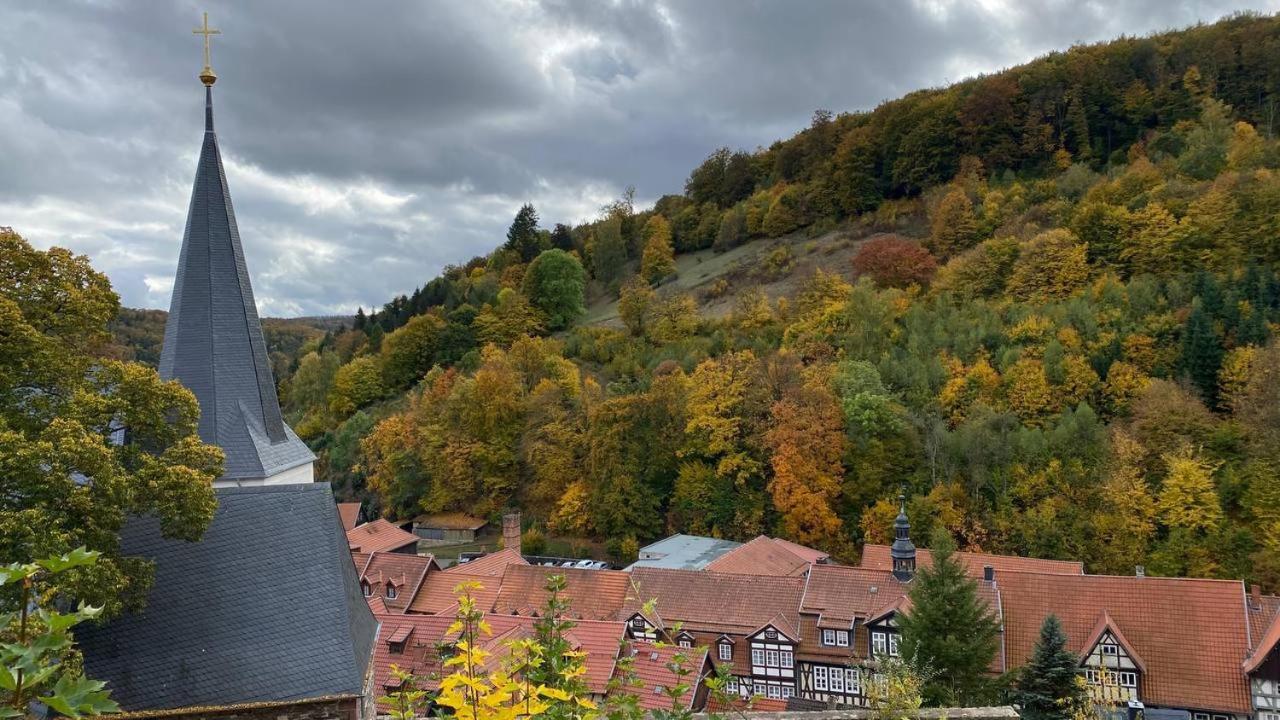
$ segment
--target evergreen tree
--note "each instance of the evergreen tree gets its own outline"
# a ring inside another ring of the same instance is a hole
[[[920,570],[911,585],[909,595],[912,605],[908,613],[899,617],[903,656],[921,664],[928,672],[923,691],[926,703],[933,706],[977,706],[986,702],[989,688],[986,673],[998,649],[997,638],[999,624],[985,600],[978,596],[978,584],[967,576],[964,565],[954,557],[954,543],[945,529],[939,527],[934,533],[931,544],[933,564]]]
[[[574,250],[574,243],[570,226],[561,223],[557,223],[552,231],[549,240],[551,248],[562,250],[568,252]]]
[[[359,307],[355,316],[353,323],[353,329],[357,330],[364,331],[367,323],[367,319],[365,315],[362,307]]]
[[[1078,663],[1075,655],[1066,649],[1067,638],[1056,615],[1049,615],[1044,621],[1030,661],[1021,671],[1012,700],[1020,709],[1020,716],[1025,720],[1068,720],[1073,716],[1072,711],[1088,701],[1078,681]]]
[[[527,203],[521,207],[508,230],[505,248],[518,254],[521,262],[529,262],[541,251],[538,229],[538,216],[534,207]]]
[[[1223,347],[1211,317],[1201,303],[1196,301],[1184,327],[1180,363],[1180,370],[1201,392],[1207,404],[1211,406],[1216,403],[1218,376],[1223,356]]]

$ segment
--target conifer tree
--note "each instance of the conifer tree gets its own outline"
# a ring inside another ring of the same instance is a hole
[[[1012,700],[1020,709],[1020,716],[1025,720],[1070,720],[1073,709],[1082,706],[1087,700],[1078,680],[1078,663],[1076,657],[1066,649],[1067,638],[1056,615],[1050,615],[1044,619],[1030,662],[1022,669]]]
[[[538,228],[539,219],[535,209],[532,205],[527,203],[521,207],[508,230],[505,248],[518,254],[521,262],[528,262],[538,255],[541,249]]]
[[[1180,363],[1181,371],[1201,392],[1207,404],[1212,406],[1216,403],[1218,387],[1218,376],[1223,356],[1223,348],[1212,319],[1201,302],[1197,301],[1194,305],[1184,327]]]
[[[986,601],[979,596],[977,583],[968,577],[964,566],[954,555],[954,542],[943,527],[935,530],[931,543],[933,565],[920,570],[911,585],[909,595],[912,605],[908,613],[899,617],[903,655],[927,669],[927,678],[922,692],[928,705],[953,707],[976,706],[986,701],[989,689],[986,673],[998,649],[997,640],[998,622]]]

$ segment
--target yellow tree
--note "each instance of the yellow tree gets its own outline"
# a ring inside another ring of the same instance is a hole
[[[1107,475],[1101,490],[1103,507],[1094,517],[1094,528],[1097,535],[1098,563],[1100,571],[1117,573],[1128,572],[1137,564],[1143,563],[1155,532],[1156,506],[1143,475],[1143,458],[1146,452],[1138,442],[1122,430],[1116,428],[1111,435]]]
[[[784,536],[802,544],[823,548],[838,555],[847,543],[842,523],[835,510],[843,478],[842,460],[846,442],[842,421],[842,410],[834,395],[828,388],[812,383],[788,393],[771,407],[770,428],[765,434],[765,442],[770,449],[773,477],[768,486],[774,506],[781,515],[781,531]]]
[[[962,187],[955,186],[943,198],[935,209],[931,216],[930,249],[937,256],[944,257],[952,255],[975,245],[979,237],[977,222],[973,210],[972,203]]]
[[[655,213],[647,222],[643,229],[644,244],[641,262],[641,274],[649,283],[653,284],[675,273],[676,269],[670,224],[663,215]]]
[[[1055,410],[1057,405],[1056,399],[1046,376],[1043,364],[1039,359],[1024,358],[1016,362],[1005,371],[1006,398],[1010,409],[1014,412],[1026,423],[1034,426],[1040,424],[1046,416]]]
[[[1087,256],[1087,248],[1070,230],[1056,229],[1039,234],[1022,247],[1009,280],[1008,290],[1014,297],[1024,300],[1041,301],[1067,297],[1084,288],[1088,281],[1090,272]]]
[[[1219,465],[1202,459],[1190,446],[1185,446],[1174,452],[1162,455],[1168,470],[1156,504],[1163,523],[1169,527],[1204,533],[1215,529],[1224,517],[1212,476]]]

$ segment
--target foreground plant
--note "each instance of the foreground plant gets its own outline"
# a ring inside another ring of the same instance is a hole
[[[70,629],[80,622],[98,616],[103,609],[81,603],[74,612],[66,613],[38,606],[42,596],[38,589],[50,577],[71,569],[93,565],[100,554],[81,547],[67,554],[26,564],[15,563],[0,569],[0,588],[19,586],[17,611],[0,614],[0,626],[10,642],[0,642],[0,701],[0,718],[34,717],[32,703],[41,703],[61,715],[72,718],[118,712],[119,708],[110,698],[104,682],[87,679],[74,664],[66,662],[74,644]]]

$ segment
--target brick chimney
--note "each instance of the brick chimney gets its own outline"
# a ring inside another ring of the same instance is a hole
[[[521,516],[519,512],[505,514],[502,519],[502,527],[503,549],[513,549],[517,552],[521,552]]]
[[[1262,600],[1261,587],[1256,582],[1250,586],[1250,604],[1255,609],[1262,609]]]

